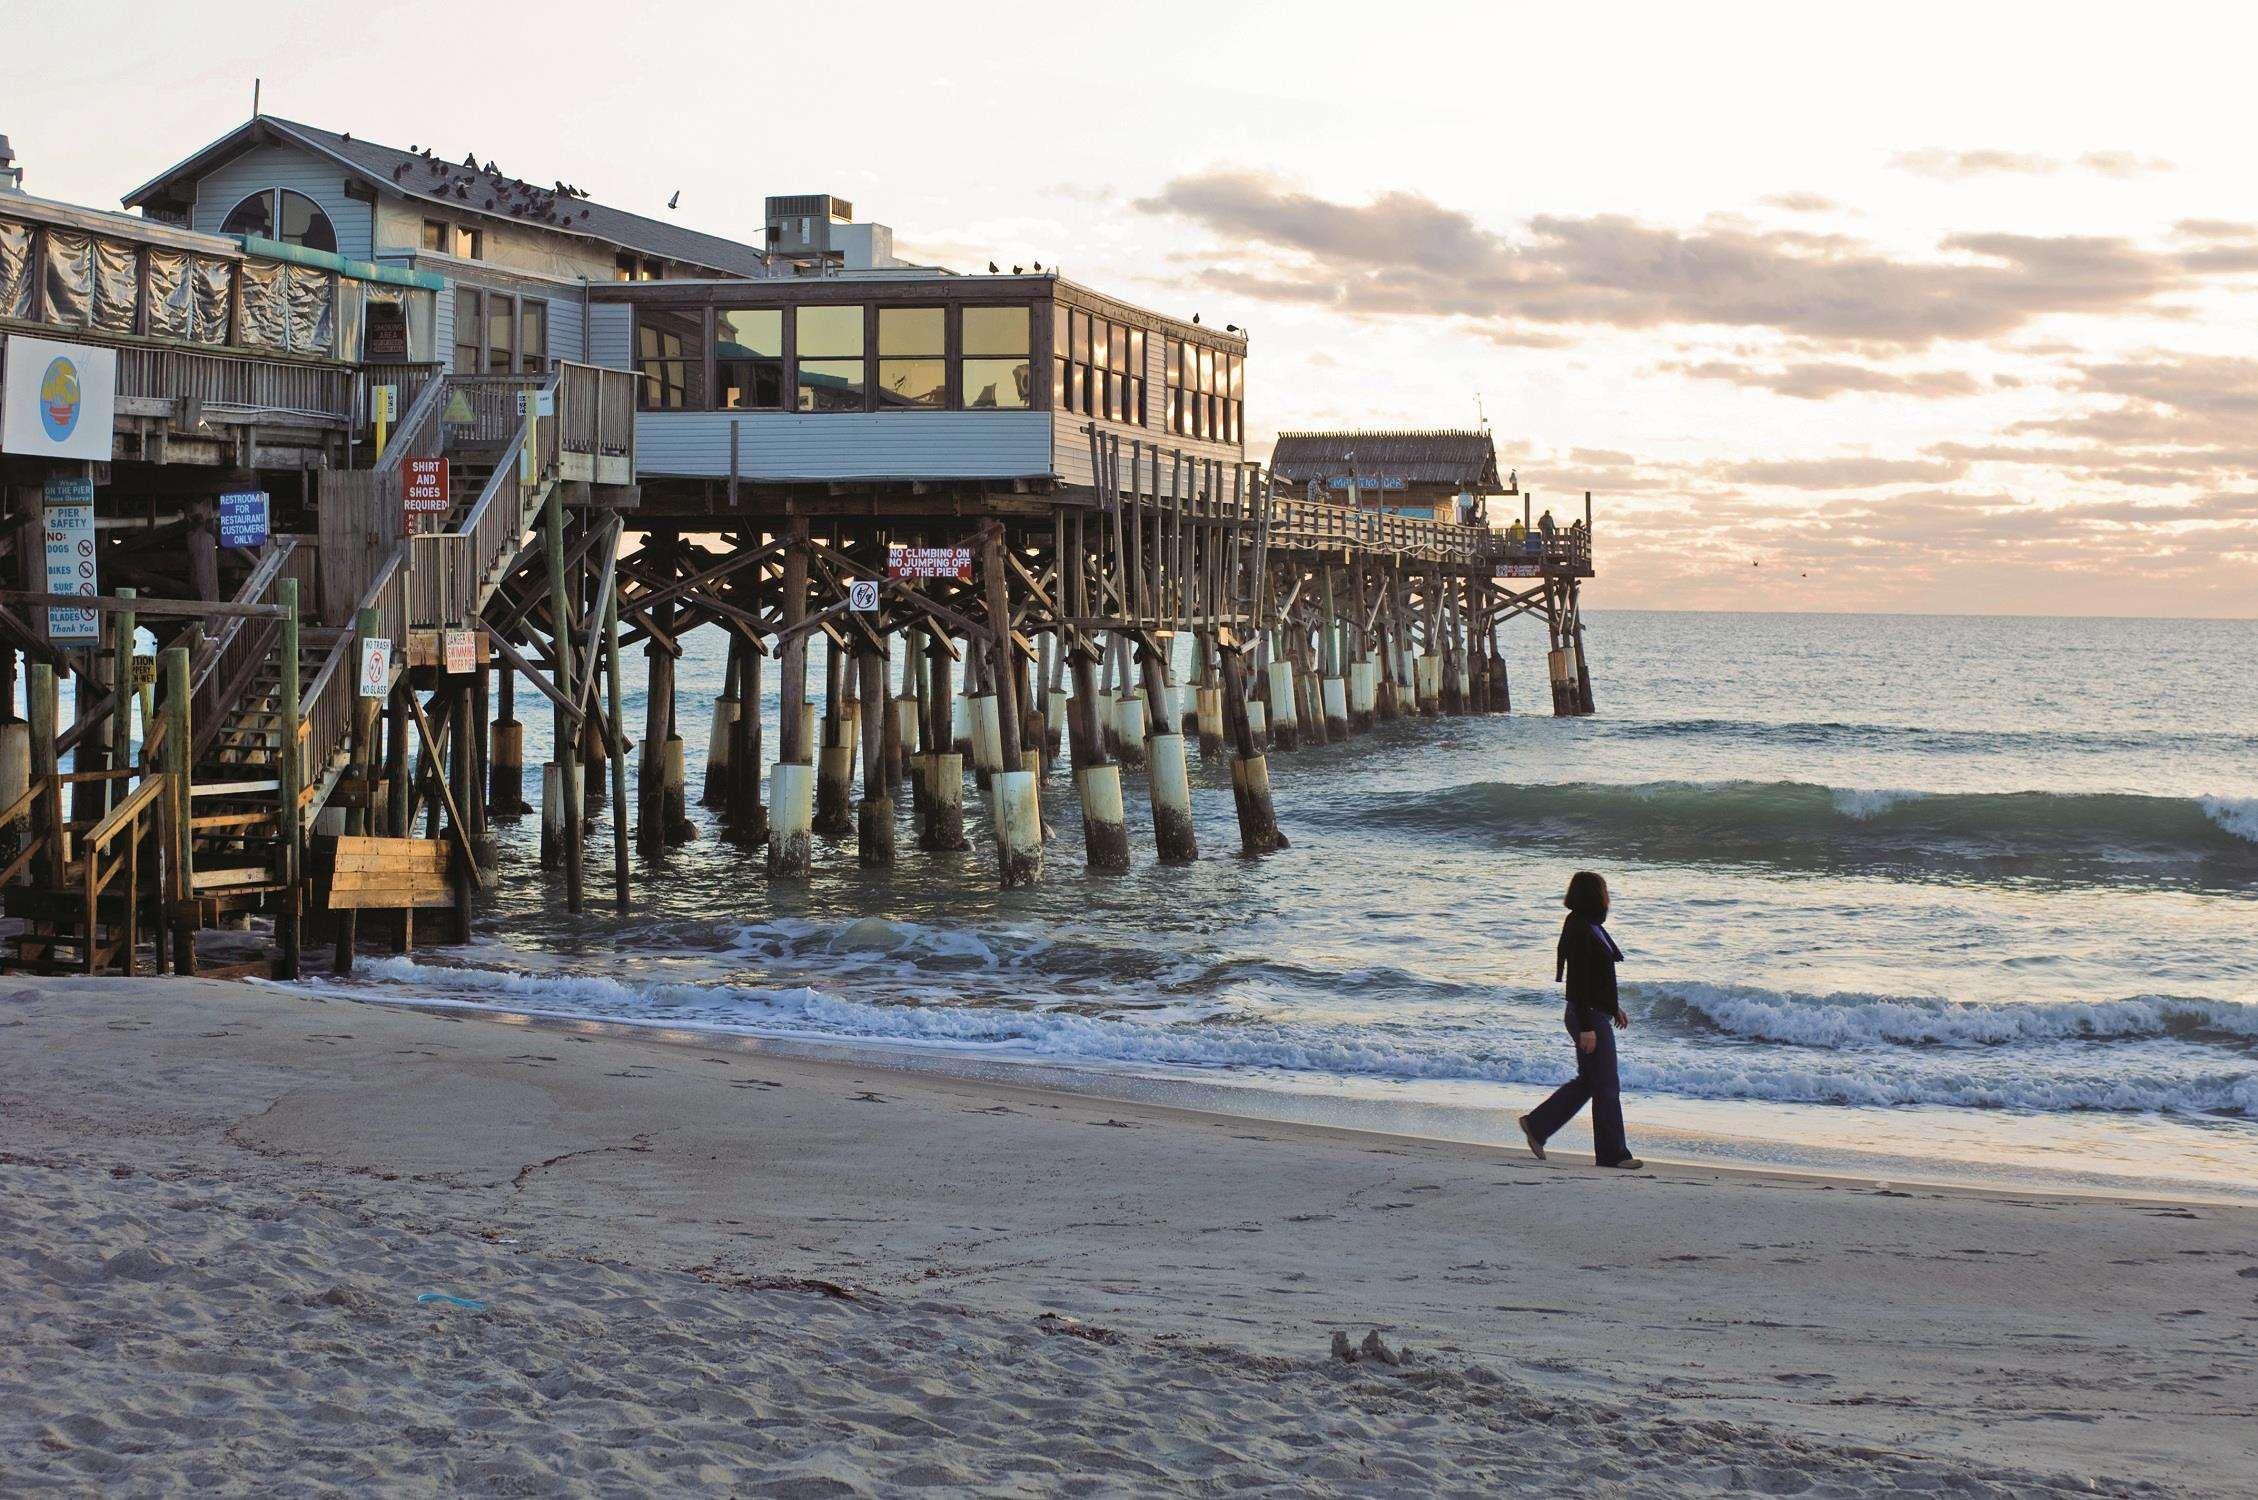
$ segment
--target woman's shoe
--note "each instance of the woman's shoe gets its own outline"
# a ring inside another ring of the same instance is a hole
[[[1542,1140],[1537,1136],[1526,1115],[1516,1119],[1519,1125],[1529,1149],[1535,1158],[1541,1161],[1545,1159],[1545,1152]]]
[[[1635,1157],[1627,1157],[1614,1162],[1598,1164],[1604,1167],[1626,1170],[1641,1170],[1644,1165],[1643,1161]]]

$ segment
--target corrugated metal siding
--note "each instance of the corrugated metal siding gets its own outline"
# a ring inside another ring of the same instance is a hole
[[[617,369],[632,369],[632,307],[626,304],[607,303],[593,305],[589,311],[590,353],[588,362]]]
[[[561,289],[557,294],[548,298],[548,346],[546,352],[551,360],[582,361],[582,305],[576,290]]]
[[[452,357],[454,350],[455,306],[454,281],[448,278],[436,296],[434,328],[435,357],[452,371]]]
[[[740,476],[768,480],[887,478],[1011,478],[1050,474],[1049,414],[1042,412],[962,412],[841,414],[654,412],[637,416],[637,470],[643,474],[725,478],[729,469],[729,425],[740,423]]]
[[[336,231],[338,254],[365,260],[373,255],[374,221],[373,204],[346,197],[344,169],[310,153],[286,147],[264,146],[246,152],[199,180],[192,228],[216,235],[227,216],[243,198],[261,190],[281,187],[304,194],[324,210]]]

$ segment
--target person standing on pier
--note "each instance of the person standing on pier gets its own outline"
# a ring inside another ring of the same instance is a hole
[[[1593,871],[1574,874],[1563,901],[1568,910],[1556,952],[1556,980],[1566,979],[1565,1025],[1576,1044],[1577,1075],[1518,1122],[1532,1153],[1542,1161],[1545,1141],[1566,1124],[1588,1101],[1592,1105],[1595,1157],[1599,1166],[1635,1170],[1644,1164],[1629,1151],[1622,1116],[1614,1030],[1630,1024],[1619,1000],[1615,970],[1624,954],[1603,925],[1610,911],[1610,894],[1605,880]]]

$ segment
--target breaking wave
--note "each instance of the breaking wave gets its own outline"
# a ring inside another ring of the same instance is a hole
[[[1797,781],[1656,782],[1618,785],[1475,783],[1429,791],[1394,793],[1331,813],[1344,821],[1416,833],[1458,830],[1509,842],[1558,841],[1654,860],[1758,862],[1796,868],[1882,868],[2071,881],[2163,881],[2234,888],[2258,886],[2258,798],[2181,798],[2118,793],[1957,793],[1837,788]]]
[[[1857,994],[1805,995],[1734,986],[1680,982],[1625,985],[1628,1001],[1644,1015],[1739,1039],[1824,1048],[1880,1046],[1997,1047],[2025,1043],[2167,1039],[2240,1043],[2258,1041],[2258,1002],[2171,996],[2145,996],[2113,1000],[1982,1004],[1939,999]]]
[[[1557,1033],[1538,1029],[1497,1037],[1169,1013],[1107,1013],[1017,1006],[884,1003],[843,998],[813,987],[677,984],[629,985],[616,979],[447,967],[388,957],[365,967],[393,993],[385,996],[713,1031],[947,1048],[1055,1063],[1293,1073],[1403,1081],[1453,1081],[1549,1087],[1564,1075],[1564,1045]],[[1847,1040],[1980,1042],[1983,1020],[1939,1007],[1928,1024],[1911,1020],[1925,1005],[1779,996],[1772,1015],[1761,996],[1686,986],[1633,997],[1652,1018],[1699,1014],[1709,1025],[1770,1041],[1813,1040],[1806,1048],[1704,1048],[1661,1040],[1626,1054],[1622,1072],[1627,1088],[1694,1098],[1869,1106],[1921,1105],[2049,1111],[2109,1111],[2258,1116],[2258,1069],[2234,1066],[2208,1050],[2172,1056],[2115,1052],[2083,1064],[2053,1048],[1887,1054],[1842,1047]],[[2081,1023],[2073,1006],[2036,1006],[2030,1028],[1999,1041],[2053,1041],[2084,1036],[2161,1037],[2180,1027],[2258,1034],[2258,1007],[2227,1002],[2154,1000],[2082,1007],[2093,1015]],[[1807,1023],[1779,1019],[1800,1010]]]

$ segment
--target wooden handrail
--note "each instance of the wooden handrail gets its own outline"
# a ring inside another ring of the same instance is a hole
[[[84,834],[83,841],[90,855],[113,841],[120,826],[132,820],[164,791],[166,778],[162,772],[144,777],[140,785],[114,809]]]

